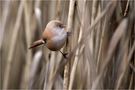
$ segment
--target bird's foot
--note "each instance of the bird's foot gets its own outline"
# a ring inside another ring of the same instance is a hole
[[[63,53],[63,56],[66,60],[68,57],[68,55],[67,57],[68,53]]]

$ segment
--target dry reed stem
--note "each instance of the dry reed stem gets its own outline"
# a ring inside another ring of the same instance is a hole
[[[125,66],[124,67],[123,72],[121,74],[120,78],[118,80],[118,84],[116,85],[116,89],[120,89],[119,88],[122,82],[124,76],[128,68],[129,65],[130,67],[130,61],[135,49],[135,42],[134,42],[132,47],[129,53],[128,58],[126,58],[127,61]]]
[[[68,17],[67,24],[67,31],[70,32],[71,32],[72,28],[73,20],[74,12],[74,8],[76,0],[70,0],[69,9]]]
[[[78,47],[75,53],[75,57],[72,67],[70,78],[69,84],[69,88],[67,89],[72,90],[74,79],[77,66],[78,62],[79,57],[78,59],[79,51],[80,50]],[[85,11],[86,7],[85,4],[86,6],[86,0],[84,0],[84,2],[82,3],[84,3],[83,7],[83,11],[82,20],[80,21],[82,21],[80,30],[78,39],[78,43],[80,43],[82,38],[83,31],[84,27],[84,21],[85,23],[84,19],[85,21],[85,15],[86,9]]]
[[[104,61],[104,63],[101,68],[101,71],[97,77],[94,83],[93,84],[92,90],[93,89],[97,89],[95,88],[99,85],[98,84],[103,76],[107,68],[107,66],[108,66],[114,52],[116,48],[116,46],[118,43],[118,42],[123,35],[124,34],[125,34],[127,26],[128,20],[126,19],[124,19],[120,24],[116,30],[113,36],[109,45],[108,50],[106,57]]]
[[[103,65],[101,64],[102,61],[101,61],[102,59],[101,58],[102,58],[102,48],[103,48],[103,45],[105,40],[105,31],[106,31],[106,28],[108,24],[107,24],[109,19],[110,19],[114,9],[115,8],[115,4],[114,4],[114,6],[111,7],[111,9],[108,12],[107,14],[109,13],[110,15],[109,16],[105,17],[105,19],[104,19],[104,23],[103,23],[103,30],[101,31],[100,43],[99,43],[99,51],[98,51],[98,55],[97,55],[97,70],[96,70],[97,74],[99,73],[100,69],[101,66],[100,65]],[[115,3],[115,2],[114,2]]]
[[[130,80],[129,88],[127,89],[131,90],[132,88],[132,86],[134,82],[134,72],[132,72]]]
[[[98,27],[97,35],[97,39],[96,46],[97,44],[96,48],[97,48],[95,52],[96,52],[95,55],[96,53],[95,59],[97,63],[96,72],[97,73],[98,73],[100,64],[100,59],[101,51],[101,47],[104,34],[105,29],[103,29],[102,31],[101,26],[102,25],[101,20]],[[101,12],[101,8],[99,6],[99,11],[98,13],[100,16]],[[105,19],[105,21],[106,21],[106,20]]]
[[[0,47],[1,49],[3,38],[4,32],[7,21],[8,17],[9,17],[10,9],[11,1],[9,0],[10,1],[6,1],[5,4],[4,12],[2,16],[3,17],[2,20],[1,25],[2,23],[2,28],[0,32]]]
[[[49,15],[51,16],[49,16],[49,20],[57,19],[55,18],[56,10],[53,8],[56,8],[56,4],[57,2],[53,0],[50,0]]]
[[[43,30],[42,29],[42,25],[41,16],[42,13],[41,12],[40,6],[41,2],[42,1],[38,0],[35,2],[34,12],[35,11],[36,18],[38,26],[40,30],[39,31]]]
[[[130,61],[135,50],[135,42],[134,42],[132,47],[129,53],[128,58],[128,65]]]
[[[91,26],[89,26],[87,31],[86,32],[86,36],[88,36],[88,34],[90,34],[94,28],[105,15],[108,11],[114,12],[113,11],[116,6],[116,1],[111,0],[113,1],[109,2],[104,11],[98,16],[97,17],[93,23],[92,22]],[[89,33],[87,34],[87,33],[89,29]]]
[[[34,88],[33,87],[36,76],[36,75],[38,71],[39,66],[41,61],[40,62],[42,55],[42,51],[40,50],[36,52],[34,56],[33,61],[31,65],[31,66],[30,70],[31,68],[30,72],[30,76],[29,79],[30,77],[29,81],[30,79],[29,88],[30,89]]]
[[[133,71],[134,72],[135,72],[135,68],[133,64],[130,63],[130,66]]]
[[[91,19],[91,24],[93,24],[93,22],[94,22],[97,11],[97,3],[98,1],[97,0],[93,0],[92,2],[92,6]],[[89,40],[90,38],[89,42],[90,44],[89,45],[91,53],[94,55],[94,36],[95,32],[94,31],[96,30],[94,30],[92,31],[91,32],[90,36]],[[94,29],[95,29],[95,28],[94,27]]]
[[[60,20],[60,15],[61,17],[60,13],[61,15],[61,0],[58,0],[57,3],[57,4],[56,17],[55,18],[59,20]]]
[[[99,22],[103,17],[103,16],[109,12],[113,13],[114,9],[116,6],[116,1],[111,0],[113,1],[109,2],[104,11],[102,11],[102,13],[98,16],[97,16],[95,20],[91,25],[92,26],[88,27],[88,31],[89,29],[91,34],[92,30],[93,28],[94,30],[94,28]],[[98,63],[97,69],[98,69],[99,65],[99,61],[101,53],[102,42],[103,38],[102,38],[104,35],[104,31],[102,31],[101,41],[100,44],[99,50],[98,61],[97,59]],[[84,36],[88,36],[88,35],[86,30],[86,35]],[[108,16],[108,18],[109,18],[109,17]],[[84,41],[85,41],[85,40],[84,39]],[[98,72],[99,71],[97,71],[97,72]]]
[[[98,54],[100,42],[101,34],[102,30],[101,25],[102,25],[101,21],[100,21],[97,27],[96,34],[95,39],[96,37],[95,44],[95,57],[94,55],[96,62],[97,60]],[[101,13],[101,8],[99,3],[97,14],[96,17],[100,15]]]
[[[132,9],[134,6],[134,1],[130,2],[128,6],[128,1],[126,2],[116,1],[120,4],[113,12],[111,7],[115,7],[111,4],[109,9],[104,6],[105,5],[109,4],[110,1],[102,1],[97,5],[98,9],[103,10],[100,14],[96,7],[94,11],[94,2],[91,1],[86,3],[86,13],[81,12],[84,7],[81,0],[81,3],[76,3],[77,9],[75,8],[72,27],[73,31],[73,38],[70,38],[71,43],[67,48],[74,49],[69,54],[68,59],[61,59],[61,53],[51,53],[51,56],[48,55],[49,51],[46,51],[46,48],[44,49],[45,53],[43,54],[42,61],[45,59],[45,63],[41,63],[39,68],[36,68],[36,64],[33,69],[31,69],[35,73],[30,73],[34,79],[29,78],[34,82],[33,86],[31,86],[31,89],[63,89],[63,70],[66,63],[70,61],[71,68],[73,67],[71,72],[67,72],[70,74],[70,77],[68,89],[76,88],[77,89],[90,89],[94,79],[101,73],[100,68],[104,63],[104,59],[107,53],[107,49],[104,47],[109,45],[111,35],[115,32],[114,28],[120,23],[119,21],[123,19],[124,13],[127,6],[129,10],[125,16],[130,17],[132,13]],[[130,89],[134,88],[134,70],[133,72],[134,60],[133,54],[132,56],[133,58],[128,66],[123,78],[121,70],[125,69],[126,62],[124,63],[126,57],[122,57],[129,54],[130,50],[130,46],[134,42],[131,35],[132,31],[134,34],[134,25],[131,29],[129,25],[128,30],[129,36],[125,36],[125,37],[120,39],[120,43],[118,43],[110,62],[111,63],[106,70],[104,75],[102,81],[97,81],[97,84],[94,83],[96,88],[100,88],[98,89],[115,88],[118,82],[119,84],[118,88],[125,87]],[[32,2],[35,6],[31,9],[28,7],[29,10],[33,10],[36,7],[35,13],[32,13],[32,22],[30,26],[34,39],[38,37],[42,29],[38,30],[43,22],[43,27],[50,18],[55,19],[51,16],[57,16],[58,11],[56,10],[59,8],[57,4],[61,2],[60,8],[62,9],[60,16],[62,20],[60,21],[67,21],[69,2],[63,4],[63,1],[59,2],[61,0],[57,0],[45,1],[41,2],[42,0],[35,1],[37,2]],[[26,37],[25,32],[21,31],[19,34],[19,44],[15,45],[18,47],[12,57],[16,59],[11,61],[14,63],[11,67],[10,72],[11,76],[9,78],[8,83],[8,87],[13,89],[20,88],[20,84],[23,76],[25,77],[22,71],[25,64],[26,50],[28,43],[24,40]],[[9,22],[6,21],[5,32],[12,32],[12,27],[14,27],[13,22],[17,19],[13,15],[18,11],[19,1],[11,3],[10,13]],[[8,44],[5,37],[10,38],[12,33],[8,34],[4,33],[3,45],[1,50],[3,54],[2,55],[3,62],[2,65],[5,66],[7,60],[4,61],[6,54],[8,51],[7,46],[10,48],[9,45],[4,45],[4,44]],[[93,24],[89,24],[93,17],[93,23],[95,23],[95,20],[107,9],[109,10],[103,16],[95,25],[94,28],[90,28]],[[89,45],[90,42],[89,39],[92,32],[94,32],[93,41],[91,44],[93,44],[93,53],[91,53]],[[124,50],[125,45],[125,41],[127,38],[131,40],[128,43],[129,47],[128,52]],[[82,39],[78,44],[78,37],[81,32],[87,33],[82,35]],[[26,23],[23,22],[26,20],[22,20],[22,23],[20,29],[26,29],[24,27]],[[85,25],[82,32],[80,30],[80,26],[83,24]],[[84,23],[82,21],[82,17],[85,13],[85,18]],[[121,15],[121,11],[117,9],[121,6],[122,11],[123,15]],[[36,3],[41,3],[41,7],[37,6]],[[90,16],[95,12],[97,12],[95,16]],[[5,12],[4,6],[2,9],[2,13]],[[98,72],[96,76],[96,70],[98,66]],[[105,37],[106,38],[101,38],[101,34]],[[33,24],[33,20],[38,22]],[[54,76],[55,78],[54,80],[50,79]],[[134,24],[134,21],[128,25]],[[50,59],[50,56],[52,61],[46,61]],[[37,73],[34,69],[38,69]],[[34,53],[36,52],[36,48],[33,52]],[[75,60],[70,59],[75,57]],[[26,19],[25,15],[23,19],[25,19]],[[20,72],[16,72],[17,69]],[[93,67],[96,63],[98,64]],[[78,7],[79,5],[80,13]],[[39,16],[42,14],[44,16]],[[12,8],[16,8],[15,10]],[[36,73],[36,77],[34,77]],[[63,8],[68,7],[65,9]],[[30,4],[28,0],[29,5]],[[128,83],[128,85],[125,84]],[[34,61],[32,64],[33,65]],[[103,8],[102,7],[103,4]]]
[[[46,65],[46,68],[44,76],[45,79],[44,82],[43,90],[44,90],[48,89],[48,85],[47,87],[48,83],[48,79],[49,75],[48,76],[49,68],[49,63],[50,65],[49,61]]]
[[[48,86],[47,86],[49,75],[48,71],[49,73],[49,67],[50,63],[48,63],[50,62],[46,63],[45,67],[43,68],[45,68],[43,76],[44,78],[44,83],[43,81],[44,86],[43,84],[43,90],[46,90]]]
[[[73,25],[74,6],[75,6],[75,0],[70,0],[70,4],[69,4],[69,13],[68,13],[67,30],[68,32],[71,32],[72,29],[72,25]],[[63,87],[64,89],[67,90],[69,85],[69,74],[70,72],[69,72],[70,64],[69,63],[65,66],[65,69],[64,69],[64,82],[63,82]],[[68,49],[69,52],[71,48],[70,46],[71,46],[71,41],[69,41],[68,46],[69,48]],[[69,38],[71,38],[69,37]],[[70,39],[69,39],[70,40]]]
[[[20,3],[20,4],[17,15],[17,17],[14,28],[13,34],[11,38],[11,41],[8,55],[7,63],[5,69],[4,78],[3,89],[7,89],[8,87],[9,78],[10,74],[11,65],[13,57],[14,49],[15,51],[15,46],[17,39],[17,37],[19,29],[22,16],[23,8],[23,4],[24,4],[22,0]]]
[[[97,9],[97,4],[98,0],[94,0],[93,2],[92,0],[92,6],[93,4],[92,9],[92,14],[91,19],[91,23],[93,23],[96,15]]]
[[[102,47],[103,45],[102,46],[104,38],[105,30],[104,28],[101,33],[100,44],[99,45],[99,49],[97,57],[98,57],[97,60],[97,72],[96,70],[97,74],[99,72],[100,64],[101,60],[100,62],[101,56]],[[106,23],[106,19],[104,22]]]
[[[67,61],[65,61],[60,65],[58,70],[57,71],[57,73],[56,71],[53,77],[53,79],[55,79],[57,74],[58,74],[58,72],[60,72],[62,68],[66,65],[74,54],[74,53],[77,49],[83,42],[84,41],[86,40],[89,34],[89,31],[91,34],[91,32],[95,26],[99,23],[100,19],[101,21],[102,19],[106,14],[109,10],[113,12],[114,7],[115,9],[116,2],[111,1],[106,7],[106,9],[98,16],[97,17],[95,20],[95,22],[90,26],[88,28],[85,33],[85,36],[82,37],[82,41],[76,45],[73,49],[69,54],[67,59],[65,60]],[[111,9],[110,10],[110,8],[111,8]]]
[[[129,0],[128,0],[126,6],[126,8],[124,12],[124,17],[125,15],[126,17],[127,13],[129,6]]]
[[[56,75],[61,71],[61,72],[63,67],[69,62],[69,60],[71,60],[71,57],[74,55],[74,53],[80,45],[83,43],[83,41],[85,41],[85,39],[87,39],[88,35],[90,34],[88,32],[90,32],[91,33],[91,30],[93,30],[94,27],[97,25],[98,22],[106,15],[107,12],[109,11],[109,10],[113,12],[114,8],[115,8],[116,2],[113,1],[111,2],[106,6],[106,9],[103,11],[100,16],[97,16],[97,18],[95,19],[95,22],[92,25],[88,27],[88,29],[86,30],[85,36],[82,37],[82,41],[75,46],[74,49],[69,53],[68,58],[66,59],[67,60],[61,63],[61,65],[59,66],[59,69],[55,73],[52,79],[56,79]],[[110,9],[110,8],[112,8]],[[90,31],[89,30],[90,30]],[[84,39],[84,40],[83,40]]]
[[[31,31],[30,26],[30,16],[31,16],[30,12],[31,14],[30,9],[31,9],[29,5],[28,7],[28,4],[26,0],[24,0],[24,11],[25,25],[25,33],[26,37],[27,47],[28,48],[31,43],[31,34],[30,29]],[[30,49],[29,51],[27,48],[26,61],[26,63],[24,69],[25,67],[24,71],[24,75],[23,80],[21,84],[22,84],[21,87],[26,89],[26,88],[30,87],[28,86],[30,82],[29,81],[29,76],[31,61],[32,57],[32,53]]]
[[[47,85],[46,89],[50,89],[48,90],[52,89],[54,83],[55,82],[51,80],[52,77],[54,73],[56,66],[55,68],[56,65],[54,59],[55,61],[56,53],[55,52],[51,52],[51,56],[50,61],[48,67],[49,67],[48,70],[49,75],[48,76],[49,80],[48,78],[48,82],[51,82],[48,84],[47,82],[46,85],[47,83],[46,87]],[[50,70],[50,71],[49,72],[49,70]]]
[[[3,68],[2,70],[3,64],[2,56],[2,52],[1,49],[2,51],[2,46],[4,34],[7,21],[8,17],[9,17],[10,9],[11,5],[10,0],[6,2],[5,1],[5,5],[3,15],[2,13],[0,14],[2,17],[1,19],[0,17],[1,22],[0,20],[0,29],[1,27],[0,32],[0,61],[1,65],[0,70],[0,89],[2,89],[2,82],[3,84],[2,77],[3,77],[2,72],[4,72]],[[0,12],[2,12],[1,9]],[[2,3],[1,1],[0,4]],[[2,8],[2,5],[1,6]]]
[[[74,61],[71,72],[69,84],[69,90],[72,90],[74,79],[77,66],[79,57],[78,58],[79,54],[79,48],[78,48],[75,53],[75,57]],[[81,40],[82,36],[82,27],[79,34],[78,44]]]
[[[126,40],[123,47],[123,53],[124,51],[123,57],[121,61],[121,65],[119,66],[119,70],[120,76],[119,74],[118,79],[116,84],[116,88],[117,90],[120,89],[121,82],[124,76],[124,72],[127,68],[126,67],[127,57],[128,53],[127,55],[128,51],[128,45],[129,41],[127,40]]]

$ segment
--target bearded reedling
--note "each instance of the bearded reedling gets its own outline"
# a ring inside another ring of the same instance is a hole
[[[61,21],[57,20],[53,20],[49,22],[46,27],[42,35],[42,38],[34,42],[29,48],[30,49],[34,48],[40,45],[45,44],[45,45],[49,50],[54,51],[60,51],[64,57],[65,59],[67,54],[68,53],[62,53],[60,50],[64,45],[68,37],[68,36],[70,33],[65,30],[65,26]]]

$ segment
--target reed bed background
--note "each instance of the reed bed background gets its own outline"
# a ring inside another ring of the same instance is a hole
[[[1,0],[0,3],[0,88],[5,90],[10,89],[44,89],[42,90],[59,89],[69,90],[76,89],[135,89],[135,0],[18,0]],[[63,22],[67,26],[66,30],[71,32],[71,34],[68,38],[68,41],[62,49],[63,52],[68,52],[68,58],[65,60],[59,52],[53,52],[49,50],[44,46],[41,46],[31,50],[28,49],[32,42],[40,38],[44,29],[46,25],[49,21],[57,19]]]

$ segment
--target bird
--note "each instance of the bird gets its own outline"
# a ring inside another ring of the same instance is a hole
[[[49,22],[46,26],[44,30],[40,39],[32,43],[30,47],[28,48],[31,49],[44,44],[49,50],[54,51],[60,51],[61,53],[64,57],[65,59],[67,54],[68,53],[64,53],[59,50],[63,47],[67,40],[68,36],[70,33],[66,31],[66,25],[64,25],[61,21],[57,20],[53,20],[49,21]]]

